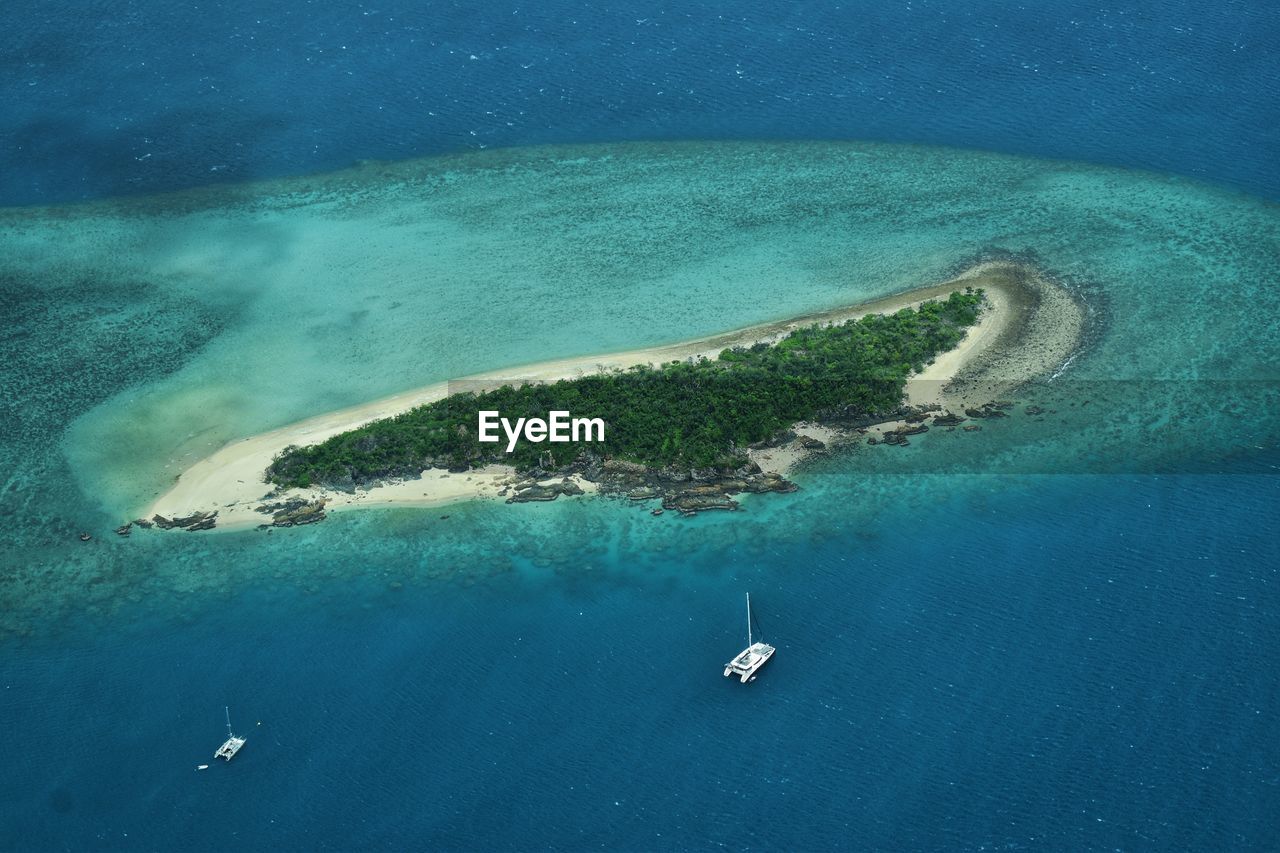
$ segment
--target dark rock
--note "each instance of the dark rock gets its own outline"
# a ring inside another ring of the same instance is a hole
[[[119,527],[115,531],[117,535],[126,537],[131,534],[132,522],[129,522]]]
[[[663,509],[676,510],[684,513],[715,509],[732,511],[738,508],[738,502],[721,493],[703,489],[693,489],[679,494],[666,496],[663,501]]]
[[[968,425],[963,427],[963,430],[970,432],[977,431],[981,431],[982,427],[978,425]]]
[[[260,513],[273,515],[278,513],[295,511],[308,505],[309,501],[302,498],[298,498],[271,504],[263,504],[254,509]]]
[[[798,436],[797,441],[802,448],[809,450],[825,450],[826,444],[820,440],[809,436]]]
[[[561,482],[544,486],[536,483],[520,488],[513,494],[507,498],[507,503],[541,502],[556,500],[561,494],[570,495],[583,495],[583,490],[572,480],[566,478]]]
[[[319,522],[327,516],[324,510],[326,503],[322,498],[311,502],[303,500],[290,501],[283,507],[273,513],[272,527],[286,527],[299,526]]]
[[[758,487],[747,489],[747,491],[760,492],[791,493],[798,490],[798,486],[794,483],[773,472],[769,472],[762,475],[758,481]]]
[[[141,518],[137,518],[132,523],[144,529],[149,529],[154,525],[151,521]]]
[[[189,530],[204,530],[211,529],[216,525],[217,510],[210,512],[197,512],[185,517],[177,517],[170,519],[158,514],[153,516],[152,521],[156,527],[165,530],[179,528]]]
[[[79,534],[79,540],[83,542],[89,542],[92,538],[91,534],[87,532],[83,532]]]
[[[208,515],[185,527],[188,532],[213,529],[216,524],[216,512]]]
[[[357,490],[357,484],[349,471],[343,475],[326,483],[326,487],[349,494],[355,494]]]
[[[849,430],[855,430],[899,420],[920,419],[924,413],[941,410],[939,406],[929,405],[917,407],[904,406],[883,412],[868,412],[853,406],[839,408],[822,413],[819,418],[821,422],[834,424]]]
[[[1025,408],[1024,411],[1026,415],[1033,416],[1043,414],[1045,410],[1038,406],[1033,405]]]
[[[652,510],[651,515],[656,517],[657,516],[661,516],[665,511],[660,507]]]
[[[507,498],[507,503],[518,503],[552,501],[559,497],[560,493],[556,488],[534,485],[516,492]]]
[[[966,418],[947,412],[941,415],[935,416],[932,422],[934,426],[954,427],[964,422]]]
[[[647,486],[632,491],[627,494],[628,499],[635,501],[639,501],[652,499],[658,497],[660,493],[656,488]]]
[[[169,521],[169,527],[179,527],[187,529],[191,529],[194,525],[203,525],[210,519],[217,515],[217,511],[209,512],[202,512],[198,511],[189,516],[183,517],[175,517]],[[210,524],[207,526],[196,527],[195,529],[210,529],[214,525]]]

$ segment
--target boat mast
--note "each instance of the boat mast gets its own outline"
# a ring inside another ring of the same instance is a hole
[[[226,713],[226,718],[229,737],[234,737],[229,719],[229,707],[224,705],[224,710]]]
[[[751,614],[750,611],[750,598],[749,591],[746,595],[748,624],[748,647],[752,646]]]

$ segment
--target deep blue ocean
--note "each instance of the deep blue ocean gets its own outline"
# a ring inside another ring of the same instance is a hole
[[[1016,475],[942,494],[932,504],[886,509],[873,528],[829,526],[806,541],[731,550],[690,567],[678,553],[636,554],[600,542],[589,571],[536,564],[492,577],[388,583],[386,555],[354,556],[350,543],[382,522],[345,514],[309,531],[280,560],[316,569],[314,584],[271,583],[279,566],[217,595],[194,592],[180,608],[148,606],[147,584],[108,617],[94,606],[0,643],[0,728],[8,735],[0,778],[0,850],[455,849],[1280,850],[1280,523],[1280,450],[1262,445],[1198,474]],[[1280,8],[1264,2],[1094,2],[689,4],[101,2],[12,4],[0,33],[0,205],[35,205],[312,173],[358,162],[544,143],[666,139],[868,139],[963,147],[1169,172],[1280,201]],[[749,688],[720,678],[720,666],[742,643],[741,591],[750,590],[777,656]],[[223,704],[251,740],[234,763],[197,773],[221,738]],[[249,549],[227,535],[197,553],[211,571]],[[427,523],[407,512],[405,530]]]
[[[930,143],[1151,169],[1207,178],[1270,197],[1280,194],[1280,74],[1275,57],[1280,21],[1272,4],[1247,0],[1101,3],[1090,0],[963,2],[795,2],[768,8],[733,2],[660,3],[512,2],[305,2],[274,4],[232,0],[10,4],[0,39],[0,202],[23,205],[336,169],[360,159],[395,159],[461,150],[541,143],[657,139],[862,139]]]

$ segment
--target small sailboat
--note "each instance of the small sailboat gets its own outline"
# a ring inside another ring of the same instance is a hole
[[[774,647],[763,642],[753,642],[752,623],[749,592],[747,594],[748,647],[736,657],[725,665],[724,676],[739,675],[741,683],[747,683],[755,679],[755,674],[773,655],[776,650]]]
[[[229,708],[223,706],[226,712],[227,728],[229,737],[218,749],[213,756],[216,758],[223,758],[229,761],[236,755],[246,742],[246,738],[235,736],[232,730],[229,718]]]

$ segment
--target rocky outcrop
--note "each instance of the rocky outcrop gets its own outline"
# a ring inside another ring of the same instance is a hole
[[[218,513],[216,510],[209,512],[197,512],[185,517],[167,518],[157,513],[152,517],[151,522],[157,527],[164,530],[177,528],[192,531],[213,529],[216,525],[216,517]]]
[[[946,412],[933,418],[932,425],[942,427],[953,427],[965,422],[967,419],[949,412]]]
[[[188,532],[213,529],[216,525],[216,510],[215,512],[204,516],[203,518],[185,527]]]
[[[997,418],[1007,417],[1006,409],[1013,407],[1012,403],[997,402],[999,403],[987,403],[980,407],[976,408],[971,407],[965,409],[965,414],[970,418],[976,419]]]
[[[259,525],[259,530],[271,527],[287,527],[300,526],[319,522],[326,517],[325,508],[326,502],[323,498],[312,501],[300,498],[269,504],[264,504],[255,508],[256,512],[272,515],[272,523]]]
[[[673,510],[685,513],[714,509],[735,510],[739,504],[733,500],[717,485],[697,485],[671,494],[665,495],[662,502],[662,509]]]
[[[543,485],[536,482],[527,482],[517,485],[514,493],[507,498],[507,503],[544,502],[554,500],[561,495],[583,495],[583,489],[575,482],[567,477],[560,482]]]
[[[941,411],[941,407],[935,404],[927,404],[918,406],[905,405],[888,411],[869,413],[851,406],[825,412],[817,419],[820,423],[848,430],[854,430],[897,421],[904,421],[908,423],[920,423],[932,414]]]
[[[880,441],[884,444],[899,446],[905,446],[909,444],[908,436],[920,434],[928,431],[930,427],[921,422],[910,423],[909,422],[893,430],[886,431]]]
[[[710,509],[735,510],[739,504],[728,496],[740,493],[788,492],[796,490],[796,485],[777,474],[763,472],[758,464],[741,455],[732,463],[717,467],[692,468],[673,466],[654,468],[623,460],[601,458],[583,452],[574,463],[559,470],[558,475],[576,474],[597,485],[601,493],[636,502],[661,500],[661,507],[652,514],[661,515],[663,508],[687,515]],[[553,500],[560,494],[577,494],[577,487],[572,482],[539,486],[532,479],[516,486],[515,494],[508,498],[510,503]],[[802,441],[794,432],[786,431],[771,438],[769,442]],[[825,445],[809,438],[811,450]]]

